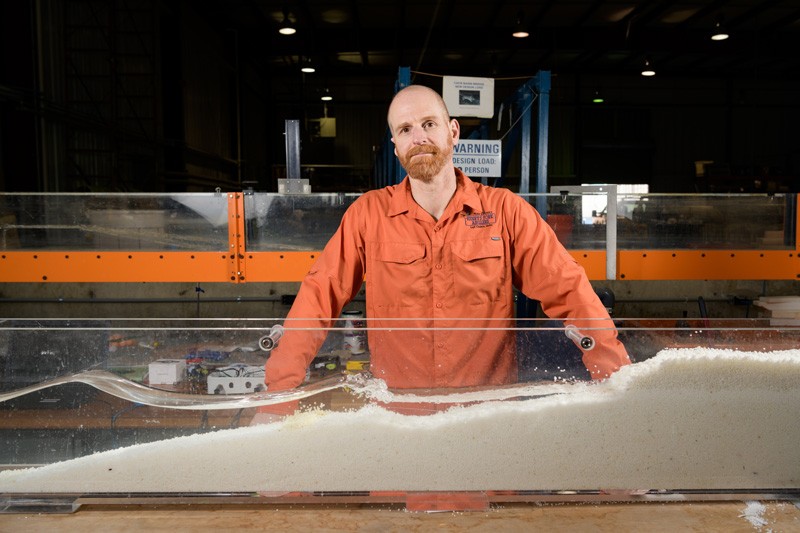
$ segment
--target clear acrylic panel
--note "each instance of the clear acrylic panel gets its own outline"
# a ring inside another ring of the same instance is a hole
[[[618,193],[616,197],[617,220],[616,243],[617,249],[743,249],[782,250],[795,249],[796,196],[779,194],[772,195],[754,194],[721,195],[697,194],[646,194]],[[580,194],[547,195],[548,213],[546,219],[566,247],[574,249],[605,249],[608,199],[605,194],[584,192]],[[529,195],[528,201],[535,205],[535,195]]]
[[[336,230],[345,211],[360,195],[356,194],[336,193],[283,195],[267,193],[246,194],[244,201],[244,207],[246,214],[246,246],[249,251],[302,251],[322,249]]]
[[[228,198],[224,193],[142,194],[24,194],[0,193],[0,249],[101,250],[228,250]],[[749,249],[778,250],[793,249],[795,245],[796,196],[792,195],[707,195],[687,194],[677,195],[624,193],[617,195],[616,249]],[[246,248],[250,251],[305,251],[321,249],[335,231],[346,209],[360,196],[356,193],[334,193],[283,195],[272,193],[245,193],[244,198]],[[606,229],[608,199],[604,194],[587,192],[579,194],[522,195],[533,206],[544,196],[547,209],[545,219],[568,249],[606,249],[608,237]]]
[[[215,193],[137,194],[14,194],[0,194],[0,249],[9,250],[26,249],[69,250],[162,250],[225,251],[228,247],[228,214],[227,195]]]
[[[559,195],[555,194],[546,195],[547,212],[543,217],[548,224],[554,231],[562,244],[569,249],[577,249],[600,250],[606,248],[607,238],[605,211],[607,200],[606,194],[592,193]],[[525,195],[524,197],[535,207],[538,199],[543,195]]]
[[[618,245],[620,249],[650,248],[655,249],[669,248],[740,249],[770,249],[781,250],[794,248],[794,237],[795,195],[665,195],[649,194],[645,195],[620,195],[618,202]]]
[[[357,492],[367,497],[382,491],[516,491],[520,494],[614,490],[640,494],[673,491],[797,491],[800,480],[800,327],[770,327],[763,320],[615,320],[615,329],[634,362],[602,382],[590,382],[581,361],[588,345],[580,343],[608,331],[586,318],[577,333],[558,321],[453,321],[348,318],[313,329],[308,320],[6,320],[0,327],[0,351],[3,371],[0,398],[0,492],[6,494],[116,494],[259,493],[263,494]],[[415,346],[420,336],[455,335],[466,345],[485,336],[506,336],[517,346],[519,382],[463,388],[391,389],[370,373],[370,357],[386,344]],[[263,390],[263,363],[289,335],[324,340],[300,388],[280,392]]]

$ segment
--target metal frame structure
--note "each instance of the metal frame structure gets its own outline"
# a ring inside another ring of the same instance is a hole
[[[526,194],[530,193],[531,169],[531,132],[533,117],[533,104],[537,103],[536,158],[536,193],[547,193],[548,136],[549,116],[549,97],[551,86],[551,76],[549,71],[541,71],[518,87],[516,91],[500,105],[498,109],[514,108],[520,111],[517,125],[511,128],[509,139],[503,150],[503,171],[507,166],[513,149],[520,141],[521,153],[520,185],[519,193]],[[379,155],[374,178],[376,187],[382,187],[399,183],[405,174],[398,160],[394,155],[391,134],[387,129]],[[411,84],[411,72],[409,67],[399,67],[394,89],[395,93]],[[469,138],[485,138],[488,130],[485,119],[478,128],[471,134]],[[546,203],[543,198],[536,206],[541,213],[545,213]]]
[[[319,254],[319,250],[287,251],[248,251],[245,229],[244,201],[247,192],[227,193],[228,249],[216,251],[157,251],[60,250],[7,248],[0,250],[0,282],[26,283],[93,282],[296,282],[302,280]],[[800,246],[794,233],[794,247],[779,250],[739,249],[681,249],[591,250],[571,249],[570,253],[585,270],[590,280],[800,280]],[[800,226],[800,214],[796,209],[792,221],[795,228]],[[610,260],[616,259],[614,272],[609,271]]]
[[[387,127],[382,146],[379,152],[375,168],[374,181],[377,188],[397,184],[402,180],[405,174],[403,169],[394,153],[391,133]],[[398,74],[394,89],[395,94],[411,84],[411,72],[409,67],[399,67]]]
[[[248,249],[245,228],[245,196],[250,192],[231,192],[227,195],[228,249],[216,251],[96,251],[61,251],[0,248],[0,282],[31,283],[54,282],[297,282],[302,280],[319,254],[319,250],[287,251],[256,251]],[[798,197],[791,197],[793,208],[787,213],[786,234],[794,246],[781,250],[729,249],[618,250],[616,244],[616,215],[609,210],[605,250],[569,250],[591,280],[800,280],[800,243],[797,238],[800,216],[797,206]],[[521,142],[521,173],[520,194],[528,194],[531,169],[531,136],[533,97],[537,98],[536,192],[535,205],[543,217],[547,218],[547,137],[550,82],[550,72],[542,71],[522,85],[503,106],[511,105],[520,110],[519,124],[513,128],[504,152],[511,153],[510,145]],[[398,183],[405,174],[392,149],[389,131],[376,167],[378,187]],[[299,147],[292,132],[292,121],[287,121],[287,161],[296,161],[296,169],[287,176],[283,194],[301,194],[310,192],[299,177]],[[409,67],[400,67],[395,87],[397,92],[411,83]],[[614,185],[603,185],[590,192],[606,192],[610,209],[616,204],[616,190]],[[584,187],[562,187],[555,192],[586,192]],[[509,158],[504,153],[503,161],[506,165]]]

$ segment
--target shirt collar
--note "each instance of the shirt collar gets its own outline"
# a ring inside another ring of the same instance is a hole
[[[455,169],[457,180],[457,189],[454,200],[462,205],[464,211],[475,212],[483,212],[482,205],[478,193],[478,183],[474,182],[467,177],[459,168]]]
[[[457,188],[452,201],[456,204],[461,204],[463,211],[476,212],[482,212],[482,207],[477,190],[478,184],[469,179],[460,169],[455,168],[455,172],[457,181]],[[403,181],[395,187],[395,193],[391,198],[387,211],[387,216],[395,216],[410,211],[417,206],[412,195],[408,176],[406,176]]]
[[[414,203],[410,188],[409,178],[407,175],[403,181],[393,187],[395,193],[391,196],[389,205],[387,211],[387,216],[395,216],[410,210]]]

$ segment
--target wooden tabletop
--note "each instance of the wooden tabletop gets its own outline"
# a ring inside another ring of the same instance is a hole
[[[77,531],[137,532],[142,531],[333,531],[492,531],[545,531],[549,532],[570,531],[614,532],[645,531],[652,533],[665,532],[751,532],[766,531],[785,532],[800,531],[800,509],[791,502],[763,502],[763,510],[754,514],[748,511],[748,503],[741,501],[727,502],[559,504],[504,504],[485,511],[428,513],[424,512],[409,512],[402,507],[361,505],[319,508],[311,506],[252,506],[208,508],[204,507],[136,506],[111,508],[101,507],[85,507],[72,514],[55,515],[31,514],[0,514],[0,531],[52,532]]]

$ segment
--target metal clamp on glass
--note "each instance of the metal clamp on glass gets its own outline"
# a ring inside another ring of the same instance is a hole
[[[582,334],[575,325],[567,325],[564,331],[566,336],[582,349],[588,351],[594,348],[595,344],[594,339],[590,336]]]
[[[272,350],[276,346],[283,334],[284,330],[283,326],[279,325],[274,325],[271,329],[269,334],[260,338],[258,343],[261,350],[268,352]]]

